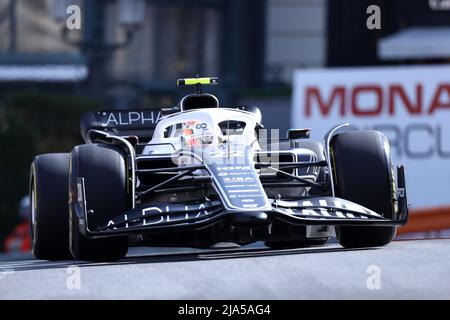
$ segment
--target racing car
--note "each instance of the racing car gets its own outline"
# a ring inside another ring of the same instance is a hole
[[[397,183],[387,138],[379,131],[351,131],[346,123],[329,130],[322,143],[310,140],[310,128],[289,129],[285,138],[269,137],[261,122],[261,111],[255,106],[221,106],[217,97],[203,90],[205,85],[218,84],[218,78],[196,78],[178,79],[178,86],[195,86],[195,91],[184,96],[175,107],[126,110],[109,110],[88,112],[81,118],[81,133],[85,143],[74,147],[71,152],[37,155],[31,165],[30,186],[32,245],[35,258],[48,260],[75,259],[93,261],[113,261],[123,258],[127,253],[130,243],[148,246],[181,246],[208,248],[220,242],[233,242],[241,246],[262,240],[270,248],[292,248],[324,244],[334,236],[343,247],[352,248],[384,246],[393,240],[397,226],[405,224],[409,219],[404,166],[396,167]]]

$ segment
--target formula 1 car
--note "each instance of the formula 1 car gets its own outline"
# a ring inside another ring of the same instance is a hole
[[[178,80],[178,85],[194,85],[196,93],[185,95],[175,108],[98,111],[85,114],[81,121],[81,133],[86,143],[75,147],[70,153],[44,154],[36,156],[31,166],[30,191],[33,251],[38,259],[54,260],[72,258],[94,261],[109,261],[123,258],[127,253],[130,239],[149,246],[185,246],[207,248],[219,242],[232,242],[243,245],[262,240],[270,248],[287,248],[324,244],[335,235],[343,247],[369,247],[386,245],[394,238],[397,226],[407,223],[408,215],[404,167],[397,166],[397,184],[386,137],[378,131],[344,131],[346,124],[331,129],[322,143],[310,141],[310,129],[291,129],[283,139],[269,138],[261,123],[261,113],[257,107],[241,106],[221,106],[216,96],[202,91],[202,84],[217,84],[217,78],[190,78]]]

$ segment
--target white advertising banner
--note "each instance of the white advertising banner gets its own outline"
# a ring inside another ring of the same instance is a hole
[[[409,200],[414,208],[437,207],[450,205],[450,65],[440,65],[438,66],[413,66],[296,70],[294,75],[291,126],[295,128],[312,128],[311,135],[313,139],[321,141],[328,130],[335,125],[346,122],[360,129],[373,129],[382,131],[390,141],[392,156],[395,164],[405,164]]]

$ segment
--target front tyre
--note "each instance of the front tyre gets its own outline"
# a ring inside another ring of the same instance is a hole
[[[92,212],[88,219],[89,227],[93,228],[99,225],[105,224],[111,219],[129,209],[126,176],[126,167],[124,157],[118,149],[110,145],[98,144],[86,144],[75,147],[71,154],[71,173],[69,179],[69,188],[76,194],[78,178],[84,178],[87,211]],[[91,239],[86,238],[79,230],[79,220],[70,204],[69,216],[70,228],[70,250],[74,258],[81,260],[98,261],[112,261],[121,259],[128,253],[128,236],[118,236],[105,238]]]
[[[64,153],[41,154],[35,157],[31,165],[30,182],[30,215],[32,242],[32,250],[34,255],[37,259],[48,260],[62,260],[71,259],[72,257],[69,251],[68,223],[68,194],[67,190],[69,171],[69,154]]]
[[[356,203],[366,207],[380,214],[387,219],[394,219],[396,211],[395,192],[395,181],[387,138],[379,131],[355,131],[338,134],[331,139],[331,156],[334,178],[336,196]],[[392,241],[396,233],[396,226],[377,227],[369,226],[342,226],[336,228],[337,239],[342,246],[351,248],[360,247],[373,247],[386,245]]]

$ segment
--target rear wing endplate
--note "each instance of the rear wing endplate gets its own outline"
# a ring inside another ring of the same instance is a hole
[[[167,108],[149,108],[145,109],[110,110],[93,111],[88,112],[83,115],[80,123],[81,135],[86,142],[90,142],[87,133],[90,130],[100,130],[121,136],[132,135],[139,136],[137,137],[151,139],[154,130],[162,115],[169,114],[177,111],[175,108],[171,109]]]

